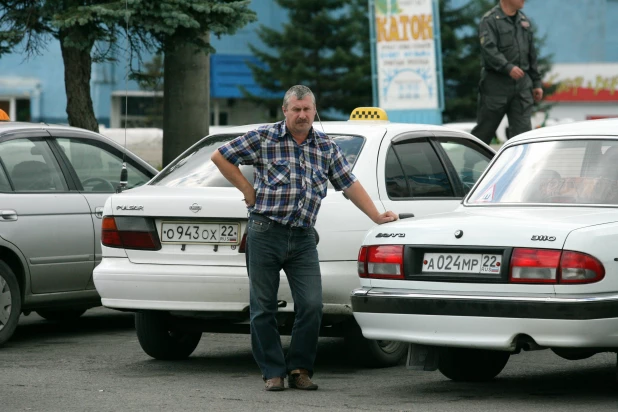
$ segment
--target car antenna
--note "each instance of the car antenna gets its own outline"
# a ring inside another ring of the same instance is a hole
[[[124,110],[125,114],[124,125],[124,147],[122,159],[122,168],[121,170],[119,184],[116,189],[116,193],[120,193],[125,190],[128,184],[128,173],[126,165],[127,136],[127,124],[128,102],[128,84],[129,68],[129,64],[130,54],[126,60],[125,87],[125,105]],[[128,39],[127,50],[130,46],[129,35],[129,21],[128,4],[128,0],[125,0],[125,8],[126,30],[127,41]]]
[[[329,137],[325,130],[321,121],[321,119],[317,110],[317,106],[316,108],[316,114],[318,118],[318,120],[322,129],[322,132]]]

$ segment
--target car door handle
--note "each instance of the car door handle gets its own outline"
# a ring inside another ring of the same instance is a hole
[[[413,213],[400,213],[399,215],[399,219],[403,219],[415,217]]]
[[[95,207],[95,216],[100,219],[103,217],[103,207],[98,206],[100,207]]]
[[[0,210],[0,221],[16,221],[17,219],[17,214],[15,210]]]

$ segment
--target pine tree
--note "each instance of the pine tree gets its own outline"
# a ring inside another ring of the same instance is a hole
[[[217,36],[232,34],[239,28],[256,19],[255,13],[248,8],[250,0],[47,0],[0,0],[0,54],[23,51],[29,56],[41,53],[52,37],[59,41],[63,56],[69,125],[98,131],[98,123],[95,117],[90,92],[91,62],[111,59],[122,35],[139,59],[143,50],[164,53],[165,78],[164,151],[164,164],[168,163],[190,145],[208,133],[209,111],[209,75],[208,54],[215,51],[209,43],[210,34]]]
[[[163,165],[165,166],[191,145],[209,133],[209,103],[210,98],[209,77],[209,54],[215,51],[209,43],[210,35],[218,36],[232,34],[248,23],[256,20],[256,14],[248,8],[250,0],[127,0],[130,11],[129,39],[136,52],[146,47],[164,53],[164,96],[163,141]]]
[[[67,113],[70,125],[91,130],[98,131],[98,123],[95,117],[90,91],[91,66],[93,61],[104,60],[109,56],[117,39],[117,31],[105,23],[105,13],[115,11],[105,1],[91,0],[2,0],[0,4],[0,54],[19,52],[24,52],[28,57],[41,53],[47,46],[50,39],[54,38],[59,41],[65,68],[64,77],[67,100]],[[102,49],[95,49],[96,42],[101,42],[112,46]]]
[[[281,116],[280,111],[283,94],[290,87],[296,84],[303,84],[311,88],[316,97],[318,109],[323,118],[328,118],[329,111],[336,116],[336,112],[347,114],[356,107],[371,105],[372,100],[368,10],[367,0],[274,0],[277,4],[289,12],[289,19],[279,30],[262,25],[258,30],[259,39],[270,49],[266,51],[254,45],[250,48],[261,64],[250,64],[257,85],[267,91],[266,96],[253,95],[244,90],[245,95],[254,102],[262,104],[269,108],[275,120]]]
[[[325,111],[330,109],[347,114],[355,107],[372,105],[370,44],[367,0],[316,0],[309,2],[302,0],[275,0],[280,6],[289,11],[289,21],[280,28],[275,29],[261,25],[257,35],[267,47],[267,51],[254,46],[251,50],[261,63],[251,65],[255,81],[266,91],[266,95],[253,95],[245,91],[246,96],[254,102],[267,106],[276,120],[280,115],[281,98],[286,89],[295,84],[301,83],[311,87],[317,98],[318,108]],[[480,78],[480,45],[478,39],[478,24],[483,14],[496,4],[495,0],[469,0],[464,6],[455,7],[452,0],[439,0],[445,100],[444,122],[476,119],[478,85]],[[543,75],[551,67],[551,56],[542,54],[543,39],[537,38],[540,68]]]

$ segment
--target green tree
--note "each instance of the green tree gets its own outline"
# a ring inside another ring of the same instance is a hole
[[[463,6],[455,7],[452,0],[440,0],[440,22],[441,34],[442,62],[444,77],[445,109],[443,115],[445,122],[476,119],[478,87],[480,79],[480,44],[478,38],[478,25],[482,16],[498,3],[494,0],[471,0]],[[536,45],[539,63],[539,68],[542,78],[551,68],[551,54],[544,54],[543,48],[544,38],[536,36]],[[549,96],[555,88],[544,90],[545,96]],[[544,103],[536,107],[542,110]],[[534,16],[528,16],[534,23]]]
[[[258,29],[258,37],[268,49],[264,49],[255,44],[250,47],[260,63],[250,65],[255,81],[267,93],[255,96],[244,89],[245,96],[254,102],[267,106],[275,119],[281,116],[280,110],[283,93],[290,87],[296,84],[303,84],[311,88],[316,97],[318,109],[322,111],[323,119],[328,117],[324,113],[331,110],[348,114],[354,107],[371,105],[372,99],[368,9],[367,0],[275,0],[275,2],[289,13],[289,19],[279,30],[263,25]]]
[[[248,23],[256,20],[256,15],[249,7],[250,0],[237,1],[233,0],[127,0],[130,11],[129,29],[128,36],[134,50],[153,49],[157,52],[162,52],[164,56],[163,70],[164,74],[163,165],[165,166],[192,144],[204,136],[208,134],[210,113],[209,106],[210,93],[209,82],[209,54],[215,51],[209,42],[211,33],[216,36],[231,34]]]
[[[94,113],[90,92],[91,67],[93,61],[111,59],[121,34],[126,37],[128,47],[140,61],[142,51],[164,52],[164,135],[163,160],[166,165],[191,144],[208,133],[209,111],[209,53],[215,52],[209,42],[211,32],[215,36],[232,34],[239,28],[256,19],[255,13],[248,8],[250,0],[118,0],[114,1],[96,0],[0,0],[0,54],[23,51],[29,56],[40,53],[52,38],[59,40],[64,63],[68,118],[71,125],[97,131],[98,125]]]
[[[110,56],[117,38],[117,30],[106,23],[117,7],[105,1],[89,0],[1,0],[0,5],[0,54],[16,52],[23,52],[28,57],[41,53],[47,46],[51,39],[57,39],[60,45],[64,66],[64,77],[67,100],[66,109],[70,125],[91,130],[98,131],[98,123],[95,117],[90,92],[91,67],[93,61],[104,60]],[[94,46],[98,43],[108,45],[100,48]]]

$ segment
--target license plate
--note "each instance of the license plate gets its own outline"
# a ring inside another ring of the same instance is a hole
[[[496,274],[500,272],[501,260],[502,256],[498,254],[467,254],[445,253],[425,253],[422,267],[422,271],[426,273],[430,272],[463,273],[481,273]]]
[[[219,222],[200,223],[190,222],[162,222],[161,231],[161,243],[181,243],[186,244],[190,243],[203,244],[236,245],[239,244],[239,223]]]

